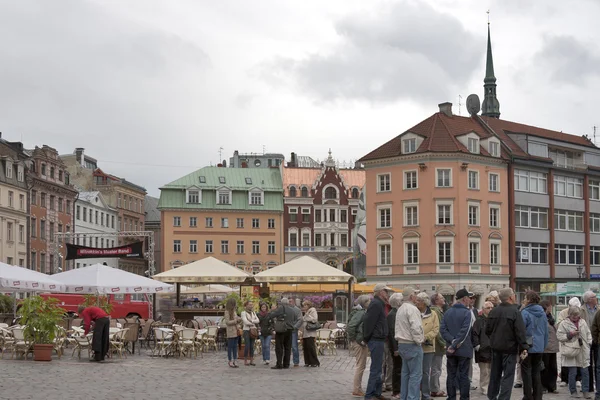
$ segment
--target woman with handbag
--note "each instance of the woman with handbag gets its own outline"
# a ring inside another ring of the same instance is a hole
[[[274,329],[272,319],[268,317],[269,313],[269,309],[268,304],[264,303],[260,303],[260,310],[258,316],[260,323],[259,322],[260,330],[260,337],[262,348],[262,355],[263,361],[265,365],[269,365],[270,361],[270,354],[272,333]]]
[[[243,336],[245,345],[244,352],[244,365],[249,365],[254,366],[256,365],[253,360],[254,356],[254,349],[255,341],[258,337],[258,330],[257,325],[260,321],[253,309],[253,301],[246,301],[244,305],[245,309],[241,314],[243,329]]]
[[[229,367],[238,368],[236,361],[238,357],[238,338],[239,334],[238,329],[241,319],[236,313],[237,301],[233,298],[229,298],[226,304],[224,317],[223,318],[221,324],[226,327],[227,347]]]
[[[315,341],[317,334],[317,330],[321,328],[321,326],[318,322],[318,314],[316,310],[313,306],[312,302],[305,300],[303,303],[303,308],[305,312],[303,319],[303,323],[301,328],[302,332],[303,350],[305,367],[319,367],[320,363],[318,359]]]
[[[568,318],[564,319],[557,329],[557,338],[561,345],[561,358],[563,366],[568,368],[568,384],[570,393],[572,398],[577,398],[576,376],[579,369],[582,379],[582,393],[586,399],[592,399],[592,393],[589,393],[589,383],[588,368],[590,364],[590,348],[592,341],[592,336],[589,328],[585,320],[580,318],[580,309],[575,307],[570,307],[568,311]]]

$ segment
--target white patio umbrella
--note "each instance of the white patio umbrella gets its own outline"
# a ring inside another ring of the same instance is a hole
[[[66,293],[95,294],[158,293],[175,291],[173,285],[168,284],[101,264],[95,264],[85,267],[71,270],[59,273],[52,276],[52,278],[64,284]]]
[[[236,290],[226,285],[214,284],[208,284],[210,285],[205,285],[194,287],[187,288],[181,291],[182,294],[225,294],[230,293]]]
[[[8,265],[10,264],[0,263],[0,292],[60,292],[64,291],[64,285],[50,276],[39,272],[27,269],[23,267]]]

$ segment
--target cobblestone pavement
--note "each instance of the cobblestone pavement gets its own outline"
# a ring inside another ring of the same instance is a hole
[[[348,356],[348,351],[339,349],[337,355],[320,356],[321,368],[291,368],[287,370],[272,370],[257,360],[255,367],[241,365],[237,370],[227,367],[225,351],[207,353],[197,359],[161,358],[135,355],[122,360],[117,358],[98,364],[70,357],[69,349],[61,360],[55,359],[49,363],[34,362],[30,360],[0,360],[0,399],[41,399],[45,400],[66,399],[178,399],[225,399],[238,398],[268,400],[273,399],[351,399],[354,359]],[[561,386],[559,394],[543,396],[545,400],[566,399],[569,391]],[[487,399],[477,390],[471,392],[471,399]],[[522,399],[522,389],[514,389],[513,399]],[[474,366],[474,385],[478,386],[478,368]],[[364,388],[368,377],[368,365],[364,377]],[[441,382],[446,382],[444,372]],[[385,392],[385,396],[390,397],[391,393]]]

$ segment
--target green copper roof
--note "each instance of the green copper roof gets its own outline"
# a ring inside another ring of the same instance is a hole
[[[488,37],[487,48],[486,71],[486,75],[484,81],[486,83],[491,82],[489,83],[494,83],[496,80],[494,72],[493,59],[491,43],[491,42],[490,28],[488,24]]]
[[[247,210],[283,212],[283,185],[280,170],[276,168],[235,168],[205,167],[165,185],[160,188],[161,192],[158,208],[163,209],[175,208],[182,209]],[[217,204],[216,193],[217,188],[227,188],[232,190],[231,204]],[[248,192],[252,189],[259,189],[264,191],[264,205],[250,205]],[[195,187],[202,190],[201,203],[186,203],[186,190]]]

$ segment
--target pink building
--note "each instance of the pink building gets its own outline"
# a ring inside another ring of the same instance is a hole
[[[367,255],[367,275],[369,282],[386,282],[398,288],[409,285],[431,292],[437,291],[450,296],[463,286],[479,295],[509,285],[509,206],[507,186],[508,153],[503,143],[505,139],[488,128],[474,117],[452,116],[451,103],[442,103],[439,112],[369,153],[361,159],[366,171]]]

